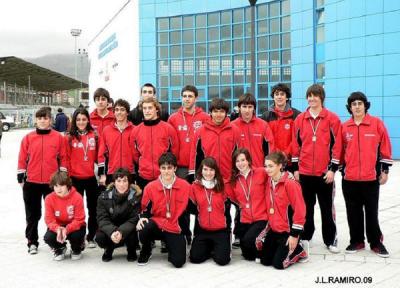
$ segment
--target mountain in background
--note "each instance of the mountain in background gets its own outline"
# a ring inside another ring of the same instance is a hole
[[[75,79],[75,54],[52,54],[36,58],[25,58],[24,60],[59,73],[72,78]],[[87,56],[78,54],[77,56],[77,80],[88,83],[89,69],[90,68],[88,58]]]

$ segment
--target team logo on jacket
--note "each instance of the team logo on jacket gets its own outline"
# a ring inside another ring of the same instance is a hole
[[[202,122],[200,121],[194,121],[193,124],[192,123],[194,129],[196,130],[200,128],[201,128],[202,124]]]
[[[56,217],[60,217],[60,213],[61,215],[60,211],[56,211],[54,212],[55,216]]]
[[[74,207],[73,205],[69,205],[69,207],[68,205],[66,209],[67,211],[68,219],[72,219],[74,216]]]
[[[178,130],[181,131],[187,131],[187,125],[178,125]]]
[[[89,137],[88,142],[89,147],[94,148],[96,145],[95,139],[94,138],[90,138]]]
[[[348,132],[346,132],[346,136],[345,134],[346,139],[348,142],[352,140],[353,136],[354,135]]]
[[[284,126],[284,127],[286,130],[290,130],[290,124],[288,123],[287,122]]]

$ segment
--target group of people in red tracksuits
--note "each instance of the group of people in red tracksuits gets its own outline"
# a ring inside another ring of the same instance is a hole
[[[392,164],[390,139],[383,122],[367,113],[371,103],[362,92],[351,92],[346,106],[352,117],[342,124],[339,117],[324,106],[325,92],[322,86],[313,84],[306,91],[308,108],[302,113],[290,106],[291,90],[284,84],[277,84],[272,89],[273,104],[260,118],[256,116],[257,102],[252,94],[246,93],[238,98],[239,116],[234,122],[228,118],[229,105],[223,98],[213,98],[209,106],[209,115],[196,105],[198,90],[193,85],[187,85],[181,89],[182,106],[170,116],[157,100],[155,87],[148,82],[141,89],[141,100],[131,112],[128,101],[119,98],[110,108],[111,99],[108,90],[100,88],[94,92],[95,109],[91,114],[84,108],[78,108],[73,114],[70,130],[65,136],[51,129],[51,109],[44,106],[36,112],[36,129],[23,138],[19,152],[17,179],[23,189],[26,217],[26,235],[29,254],[37,254],[39,245],[38,226],[41,215],[41,200],[45,199],[45,221],[48,229],[43,239],[54,252],[54,260],[59,261],[66,257],[67,241],[71,242],[71,260],[81,259],[83,249],[99,246],[104,249],[102,261],[112,261],[115,248],[127,246],[127,260],[145,266],[151,257],[156,240],[161,240],[162,252],[168,253],[168,261],[175,267],[181,267],[186,263],[187,246],[191,245],[188,259],[193,263],[201,263],[212,258],[218,265],[226,265],[231,261],[232,247],[240,248],[244,259],[282,270],[297,262],[306,262],[309,258],[310,244],[314,231],[314,208],[317,198],[321,212],[323,241],[330,253],[339,253],[334,202],[335,191],[334,176],[339,169],[342,174],[342,188],[345,201],[351,241],[344,252],[354,253],[365,248],[364,226],[371,250],[381,257],[388,257],[378,219],[379,187],[388,181],[389,168]],[[86,193],[87,225],[83,200]],[[195,223],[190,224],[190,215],[194,215]],[[232,220],[231,211],[236,213]]]

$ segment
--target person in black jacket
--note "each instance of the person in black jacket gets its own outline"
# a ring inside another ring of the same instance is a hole
[[[68,128],[68,118],[63,112],[62,108],[58,108],[57,112],[58,112],[55,119],[55,124],[54,129],[59,132],[66,132]]]
[[[136,230],[136,225],[139,218],[138,214],[140,209],[141,191],[137,186],[131,186],[130,174],[128,170],[120,167],[113,175],[113,182],[106,191],[99,196],[97,206],[97,212],[98,230],[95,239],[97,243],[100,247],[105,249],[102,257],[102,261],[107,262],[111,261],[113,252],[115,248],[126,245],[128,254],[126,259],[130,262],[137,260],[136,249],[138,242]]]
[[[141,88],[141,95],[140,100],[137,104],[137,105],[133,110],[129,112],[128,116],[128,120],[133,124],[136,126],[143,122],[144,121],[144,117],[142,107],[142,103],[144,99],[151,98],[157,99],[156,94],[156,89],[153,84],[149,83],[145,83]],[[160,115],[159,115],[161,120],[167,122],[169,117],[168,108],[161,104],[162,108],[160,111]]]

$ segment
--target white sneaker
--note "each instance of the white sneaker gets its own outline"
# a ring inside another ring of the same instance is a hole
[[[37,246],[32,244],[32,245],[29,246],[28,251],[29,254],[34,255],[38,253],[38,248]]]
[[[93,249],[91,248],[96,248],[97,246],[96,242],[92,241],[88,241],[87,246],[87,247]]]
[[[80,252],[72,252],[71,255],[71,260],[73,261],[80,260],[82,257],[82,253]]]
[[[310,241],[308,240],[301,240],[301,243],[300,244],[303,248],[307,255],[308,257],[310,254]]]
[[[64,247],[60,249],[55,249],[54,251],[54,255],[53,260],[56,261],[61,261],[65,259],[65,257],[67,249],[68,248]]]
[[[328,249],[331,253],[336,254],[340,253],[340,249],[335,245],[330,245],[327,247]]]

